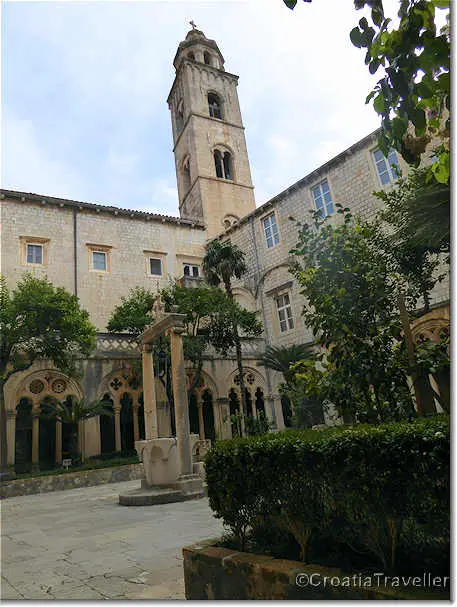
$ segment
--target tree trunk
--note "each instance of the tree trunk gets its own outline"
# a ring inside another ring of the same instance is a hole
[[[4,395],[4,391],[5,381],[0,380],[0,439],[0,480],[6,480],[9,476],[8,460],[7,439],[7,417],[5,400]]]
[[[247,405],[243,370],[241,341],[238,332],[238,327],[234,323],[233,328],[235,338],[236,352],[237,363],[240,385],[241,396],[242,410],[242,423],[243,435],[244,433],[244,421],[247,415]],[[232,300],[234,299],[230,281],[224,281],[226,292],[228,297]]]

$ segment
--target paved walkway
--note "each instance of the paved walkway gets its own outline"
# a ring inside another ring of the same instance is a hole
[[[1,502],[2,563],[1,598],[5,599],[89,599],[184,599],[184,586],[181,547],[193,542],[222,535],[222,524],[213,517],[206,498],[187,502],[146,507],[123,507],[118,504],[118,493],[139,487],[140,480],[121,483],[6,499]]]

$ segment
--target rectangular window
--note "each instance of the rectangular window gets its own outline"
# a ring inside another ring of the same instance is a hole
[[[43,245],[39,244],[27,244],[27,264],[34,264],[43,265]]]
[[[273,212],[272,214],[263,219],[263,223],[265,234],[267,248],[271,248],[279,243],[279,234],[277,226],[275,214]]]
[[[312,192],[316,209],[319,212],[321,217],[326,217],[332,215],[334,212],[334,207],[327,179],[320,184],[313,188],[312,187]]]
[[[99,251],[92,251],[92,269],[98,271],[106,271],[107,269],[107,257],[105,252]]]
[[[162,260],[158,258],[151,258],[153,257],[149,258],[150,268],[150,274],[156,276],[161,276],[162,274]]]
[[[195,278],[198,278],[200,274],[198,265],[186,264],[184,264],[184,276]]]
[[[281,332],[285,332],[294,328],[294,324],[293,320],[292,311],[289,294],[286,293],[277,297],[276,302],[280,327]]]
[[[401,176],[401,171],[397,155],[394,149],[391,148],[387,157],[387,159],[379,148],[373,152],[374,160],[380,181],[381,185],[385,185],[394,181]]]

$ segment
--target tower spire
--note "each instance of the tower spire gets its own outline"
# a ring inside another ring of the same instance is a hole
[[[176,75],[168,100],[172,121],[175,160],[180,212],[181,217],[205,223],[208,237],[214,237],[255,209],[253,189],[243,127],[237,93],[237,76],[224,71],[224,59],[215,41],[207,38],[191,20],[192,29],[187,33],[185,40],[180,43],[173,62],[176,69]]]

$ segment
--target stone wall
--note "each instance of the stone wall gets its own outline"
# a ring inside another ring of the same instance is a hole
[[[3,482],[0,486],[0,499],[8,498],[23,495],[28,495],[51,492],[83,487],[88,487],[108,483],[113,483],[140,479],[144,479],[144,470],[142,464],[131,464],[118,467],[104,468],[82,471],[25,478],[12,480]]]
[[[93,208],[76,208],[77,274],[77,293],[83,308],[90,313],[91,319],[99,331],[104,331],[110,315],[122,296],[127,296],[133,287],[142,287],[153,290],[167,286],[171,277],[181,278],[184,263],[200,264],[204,253],[205,233],[203,229],[185,224],[139,215],[132,211],[131,216],[119,213],[102,211],[93,204]],[[68,201],[62,201],[61,205],[45,204],[6,196],[2,201],[2,238],[1,243],[2,271],[11,289],[27,271],[39,277],[48,277],[54,284],[65,287],[71,293],[75,292],[74,235],[74,206],[68,206]],[[41,239],[45,250],[44,263],[39,265],[27,264],[24,254],[26,241],[37,238]],[[91,254],[94,249],[106,250],[108,261],[107,271],[93,271],[91,263]],[[162,276],[151,275],[149,267],[149,257],[160,258],[162,262]]]
[[[376,578],[372,577],[372,587],[363,584],[367,577],[360,574],[347,574],[337,569],[315,565],[305,565],[299,562],[273,558],[269,556],[241,552],[214,546],[214,539],[183,548],[184,563],[185,595],[187,600],[384,600],[431,600],[435,599],[449,600],[449,578],[440,578],[442,582],[441,588],[423,587],[432,584],[432,579],[420,577],[415,588],[411,581],[409,586],[386,584],[376,585]],[[440,594],[445,583],[447,587]],[[311,579],[312,583],[304,584]]]

